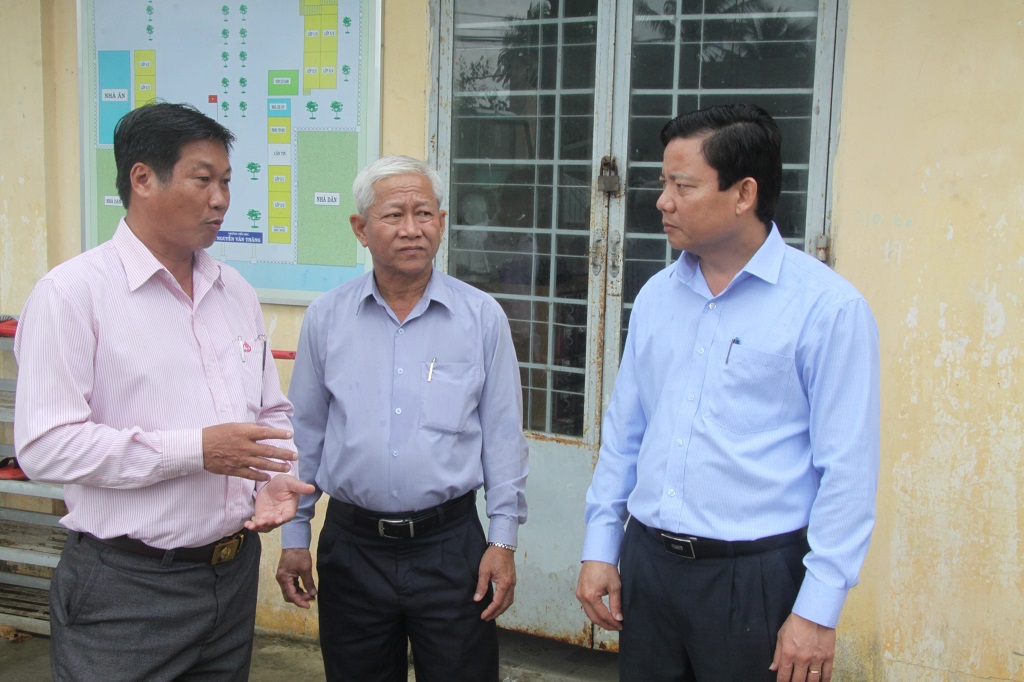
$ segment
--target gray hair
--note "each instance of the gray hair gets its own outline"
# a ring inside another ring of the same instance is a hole
[[[418,175],[426,178],[430,183],[439,208],[444,198],[444,189],[442,181],[438,173],[424,162],[405,155],[395,155],[382,157],[363,168],[354,180],[352,189],[357,211],[361,215],[365,218],[368,208],[374,203],[375,197],[374,188],[377,182],[391,176],[406,175]]]

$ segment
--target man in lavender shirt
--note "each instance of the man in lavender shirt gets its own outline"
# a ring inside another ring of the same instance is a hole
[[[350,217],[351,229],[373,257],[373,271],[327,292],[311,304],[304,319],[289,395],[295,406],[295,433],[301,479],[316,485],[317,494],[304,497],[295,519],[284,526],[278,578],[285,599],[305,609],[317,593],[312,572],[310,520],[321,491],[330,497],[317,551],[320,639],[328,680],[406,680],[407,642],[411,642],[417,680],[498,680],[496,618],[513,603],[518,526],[526,520],[527,445],[522,430],[522,397],[519,372],[507,318],[493,297],[432,268],[445,226],[441,180],[433,169],[410,157],[384,157],[360,171],[353,186],[358,212]],[[489,526],[485,537],[477,514],[475,492],[483,485]]]
[[[204,250],[215,241],[228,208],[231,171],[228,155],[234,136],[227,129],[188,105],[157,103],[137,108],[119,121],[114,134],[117,187],[126,212],[111,240],[53,269],[35,287],[22,314],[14,347],[20,367],[16,403],[15,444],[20,464],[32,479],[64,484],[68,513],[61,521],[70,531],[51,584],[51,661],[54,680],[246,680],[250,664],[260,552],[259,535],[293,518],[300,494],[313,490],[292,475],[291,405],[281,392],[276,368],[266,352],[267,337],[256,293],[234,269],[213,260]]]

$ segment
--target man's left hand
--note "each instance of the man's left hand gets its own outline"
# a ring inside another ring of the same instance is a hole
[[[301,495],[315,492],[314,486],[303,482],[291,475],[281,474],[270,480],[258,493],[255,500],[255,509],[254,516],[244,524],[247,529],[259,532],[268,532],[290,520],[295,516]]]
[[[478,582],[473,599],[477,603],[484,598],[489,583],[494,583],[494,593],[492,602],[480,616],[484,621],[492,621],[504,612],[513,603],[516,580],[516,573],[513,551],[493,546],[489,546],[482,557],[478,572]]]
[[[825,627],[792,613],[780,629],[774,657],[770,670],[777,671],[777,682],[830,682],[835,651],[836,632],[834,628]]]

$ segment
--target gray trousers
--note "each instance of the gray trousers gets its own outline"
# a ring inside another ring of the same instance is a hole
[[[250,666],[261,548],[258,534],[250,533],[235,560],[216,565],[181,562],[164,562],[110,548],[76,532],[70,532],[51,583],[51,664],[54,681],[91,682],[185,680],[247,680]]]

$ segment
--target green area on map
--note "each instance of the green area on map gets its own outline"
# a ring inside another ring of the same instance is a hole
[[[357,172],[358,132],[327,132],[297,131],[296,156],[298,160],[296,168],[297,187],[294,198],[297,207],[294,231],[297,242],[297,264],[356,267],[358,243],[350,228],[349,216],[356,211],[350,188]],[[316,202],[317,193],[338,194],[340,200],[337,205],[323,205]]]

